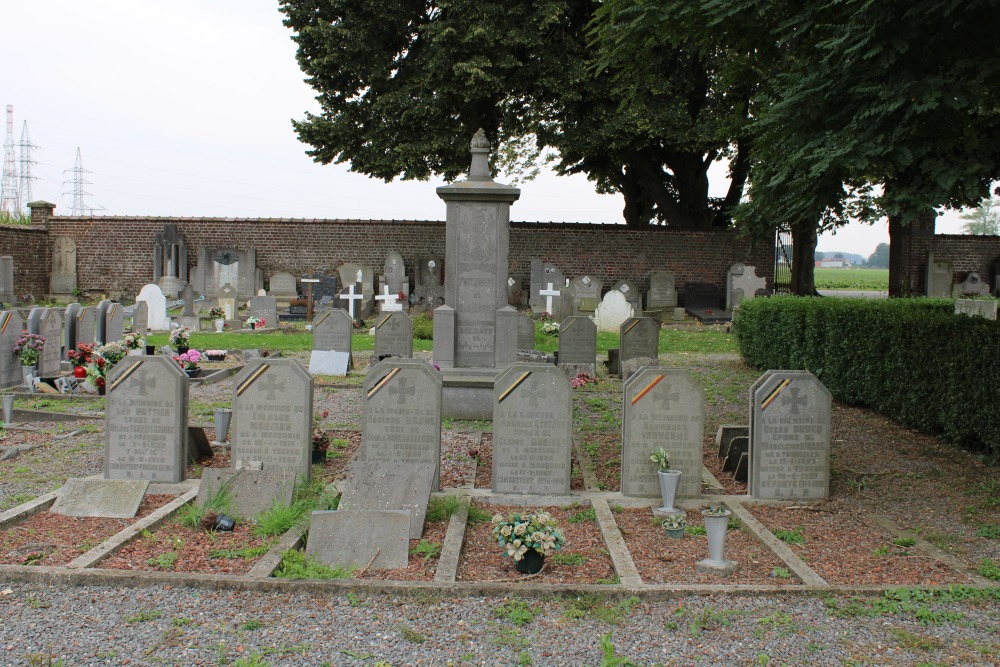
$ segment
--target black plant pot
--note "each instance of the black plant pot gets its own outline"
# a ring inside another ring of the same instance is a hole
[[[317,464],[324,463],[327,458],[327,453],[324,451],[320,451],[314,450],[310,453],[312,454],[311,460],[312,464]]]
[[[528,574],[536,574],[541,571],[544,565],[545,556],[533,549],[526,552],[520,561],[515,561],[515,566],[518,572]]]
[[[156,351],[156,349],[155,345],[145,345],[145,352],[147,356],[151,356],[155,355]]]
[[[179,344],[177,347],[177,351],[179,355],[187,353],[190,349],[188,345],[183,345]]]

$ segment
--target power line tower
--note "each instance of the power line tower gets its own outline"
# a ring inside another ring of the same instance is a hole
[[[27,121],[23,121],[21,139],[19,145],[20,156],[19,163],[19,187],[18,189],[21,206],[26,208],[28,204],[32,201],[32,182],[34,178],[31,174],[31,166],[37,163],[31,159],[31,150],[38,147],[31,143],[29,134]]]
[[[2,176],[2,182],[0,182],[0,211],[15,215],[19,215],[21,211],[19,196],[19,185],[17,175],[17,165],[14,151],[13,130],[13,105],[7,104],[6,109],[6,131],[4,147],[4,156]]]
[[[72,183],[73,187],[72,193],[63,192],[63,194],[72,194],[73,200],[71,211],[71,215],[76,216],[82,216],[87,215],[87,208],[84,201],[84,196],[89,196],[92,194],[83,190],[83,185],[89,185],[92,183],[83,179],[83,174],[92,172],[83,168],[80,148],[78,146],[76,154],[75,164],[72,170],[64,170],[64,173],[72,171],[73,175]],[[93,209],[90,209],[92,215]],[[64,181],[64,185],[68,182]]]

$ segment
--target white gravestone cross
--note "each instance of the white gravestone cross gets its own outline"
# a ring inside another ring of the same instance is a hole
[[[390,294],[390,289],[388,285],[384,285],[384,293],[379,295],[375,296],[375,300],[383,302],[381,309],[383,312],[394,311],[402,311],[402,304],[398,303],[398,294]]]
[[[352,319],[354,319],[355,301],[362,299],[363,296],[355,293],[355,284],[350,284],[348,293],[343,293],[339,295],[342,300],[348,300],[348,312]]]
[[[553,283],[547,283],[547,289],[539,290],[539,296],[546,296],[546,312],[552,315],[552,298],[561,294],[560,290],[553,290]]]

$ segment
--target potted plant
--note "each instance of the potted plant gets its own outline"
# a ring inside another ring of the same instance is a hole
[[[120,342],[126,350],[126,354],[133,354],[137,355],[142,354],[142,350],[145,345],[145,341],[139,334],[130,332],[123,335],[123,336]]]
[[[686,523],[685,517],[679,514],[668,514],[663,520],[661,524],[665,531],[666,537],[670,539],[682,539],[685,533]]]
[[[188,351],[189,347],[189,341],[191,334],[191,328],[184,326],[180,326],[170,331],[169,341],[171,346],[175,347],[178,353],[183,353]]]
[[[212,349],[205,351],[204,356],[210,361],[217,362],[224,361],[226,356],[227,352],[226,350],[220,350]]]
[[[173,356],[173,359],[179,363],[189,378],[195,378],[199,376],[201,370],[198,366],[202,356],[200,352],[196,349],[191,349],[182,354]]]
[[[500,546],[506,551],[505,555],[512,557],[519,572],[533,574],[540,572],[544,565],[544,558],[550,552],[560,550],[565,542],[565,538],[557,526],[555,519],[545,512],[536,513],[512,513],[505,518],[499,513],[492,518],[493,534]]]
[[[321,426],[320,421],[323,417],[328,416],[328,411],[324,411],[321,415],[317,415],[314,421],[314,428],[312,438],[312,456],[311,460],[312,464],[323,463],[326,461],[330,445],[330,439],[329,434],[324,431]]]
[[[89,382],[96,387],[99,395],[104,395],[106,387],[106,371],[110,368],[106,359],[98,354],[95,349],[94,354],[91,355],[91,360],[88,366],[87,374]]]
[[[222,332],[225,325],[225,312],[223,308],[217,306],[209,309],[209,319],[213,320],[216,332]]]
[[[682,512],[674,508],[674,502],[682,471],[670,469],[669,454],[662,446],[652,451],[650,459],[658,468],[658,477],[663,505],[659,512],[667,514],[682,514]]]
[[[266,321],[265,318],[254,316],[250,316],[246,321],[247,326],[253,330],[263,329],[266,325]]]
[[[95,344],[82,342],[77,344],[76,349],[67,352],[67,357],[74,368],[73,372],[76,379],[83,379],[87,377],[87,367],[91,362],[91,356],[95,348]]]
[[[703,562],[710,567],[719,568],[727,568],[732,566],[733,562],[724,558],[724,551],[725,539],[728,528],[728,522],[731,512],[725,505],[714,505],[700,511],[704,518],[706,533],[709,544],[709,558]]]
[[[24,385],[30,388],[32,387],[32,378],[40,357],[45,345],[46,339],[40,335],[23,332],[17,339],[13,351],[18,358],[22,368],[22,376],[24,381]]]

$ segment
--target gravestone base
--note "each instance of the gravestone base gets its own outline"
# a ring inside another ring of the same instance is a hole
[[[502,369],[471,369],[452,368],[443,370],[442,416],[463,419],[493,419],[493,398],[495,379]]]
[[[79,301],[79,297],[75,296],[72,294],[56,294],[54,293],[49,295],[51,301],[55,302],[54,303],[66,305]]]
[[[586,374],[595,377],[597,376],[596,364],[563,364],[559,363],[558,367],[565,372],[571,380],[581,374]]]
[[[195,332],[201,332],[200,322],[200,318],[197,316],[184,317],[186,316],[176,316],[171,319],[179,326],[185,326]]]
[[[730,560],[717,561],[709,559],[705,559],[696,563],[695,568],[696,572],[704,574],[726,577],[732,576],[740,568],[737,562]]]

